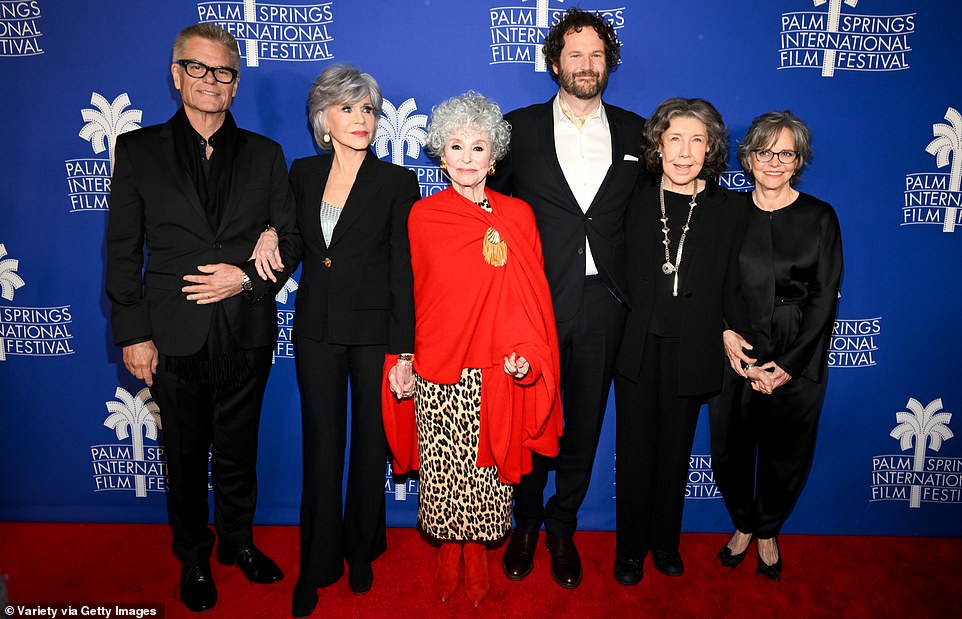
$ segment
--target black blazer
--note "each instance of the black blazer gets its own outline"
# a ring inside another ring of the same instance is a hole
[[[510,153],[497,165],[497,171],[490,183],[494,189],[526,201],[534,211],[543,248],[546,275],[551,291],[557,321],[565,320],[574,316],[581,304],[583,291],[585,266],[585,237],[588,242],[601,279],[619,300],[626,301],[624,244],[623,240],[625,207],[638,176],[643,170],[640,149],[644,119],[633,112],[603,103],[608,120],[612,146],[612,163],[587,213],[582,211],[566,180],[557,157],[554,136],[552,100],[517,110],[505,115],[512,128]]]
[[[297,208],[297,219],[304,245],[302,276],[295,303],[294,331],[298,336],[339,345],[366,345],[385,344],[392,353],[413,352],[414,313],[413,284],[407,228],[407,220],[413,203],[421,196],[415,173],[405,168],[381,161],[369,151],[360,168],[332,235],[330,247],[325,244],[319,217],[319,208],[332,163],[332,155],[319,155],[293,161],[290,175]]]
[[[183,356],[195,353],[206,342],[214,306],[187,301],[181,288],[189,283],[182,279],[185,274],[197,274],[198,265],[221,263],[235,264],[246,272],[254,285],[253,295],[238,294],[221,302],[231,329],[239,344],[245,348],[273,345],[277,336],[275,291],[285,283],[299,259],[301,247],[283,152],[279,144],[253,132],[240,130],[231,186],[219,230],[213,230],[184,165],[177,160],[170,121],[119,135],[116,145],[107,234],[106,293],[112,305],[111,321],[115,345],[152,339],[161,354]],[[277,284],[261,279],[249,258],[258,238],[269,223],[277,229],[281,254],[287,270],[279,275]]]
[[[721,333],[727,326],[741,332],[750,325],[744,303],[734,293],[738,285],[738,253],[745,235],[748,202],[744,198],[709,181],[706,189],[699,196],[685,241],[679,281],[679,295],[681,299],[681,334],[679,344],[679,395],[692,396],[708,394],[720,390],[726,360]],[[660,175],[646,175],[639,179],[629,201],[625,231],[630,309],[616,365],[617,372],[636,383],[640,376],[642,358],[654,305],[655,278],[666,278],[660,268],[664,260],[660,216],[659,186]]]

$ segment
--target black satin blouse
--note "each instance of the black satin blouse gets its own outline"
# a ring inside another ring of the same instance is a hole
[[[747,338],[754,348],[751,354],[758,357],[760,364],[773,360],[793,377],[804,376],[819,383],[822,379],[828,346],[835,318],[840,280],[843,264],[840,229],[836,214],[831,205],[801,192],[794,202],[774,212],[764,211],[751,203],[746,236],[739,255],[740,293],[747,307],[753,331]]]

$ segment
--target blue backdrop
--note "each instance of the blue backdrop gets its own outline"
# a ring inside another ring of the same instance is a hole
[[[0,110],[6,119],[0,197],[0,520],[165,521],[162,433],[150,395],[125,370],[108,331],[109,308],[103,292],[104,239],[112,148],[118,133],[168,120],[180,102],[169,78],[170,47],[177,30],[197,20],[218,22],[238,36],[244,60],[234,113],[240,125],[280,140],[289,160],[314,153],[305,113],[306,93],[314,77],[332,62],[352,62],[377,77],[387,100],[375,148],[379,156],[417,171],[425,194],[444,187],[437,165],[422,153],[423,129],[433,104],[468,89],[482,91],[508,110],[552,97],[557,87],[537,58],[546,27],[573,3],[560,0],[394,0],[127,1],[3,0],[0,4]],[[711,99],[730,125],[733,149],[755,114],[789,107],[809,123],[816,155],[800,187],[836,206],[843,229],[846,267],[815,464],[787,533],[962,535],[962,412],[957,360],[962,220],[962,86],[958,66],[961,5],[951,0],[782,0],[776,2],[587,0],[580,6],[604,12],[624,41],[622,66],[613,74],[604,99],[646,116],[669,95]],[[259,523],[296,523],[301,482],[299,404],[289,341],[297,274],[278,297],[279,342],[261,423]],[[711,477],[706,421],[703,417],[696,437],[684,523],[688,531],[727,531],[731,527]],[[581,525],[590,529],[614,529],[614,406],[610,405]],[[389,525],[414,525],[417,482],[396,486],[385,471]],[[750,189],[734,161],[723,183],[737,189]]]

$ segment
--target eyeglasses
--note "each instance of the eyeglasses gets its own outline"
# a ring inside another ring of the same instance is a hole
[[[236,79],[239,71],[230,67],[212,67],[195,60],[178,60],[174,62],[181,66],[190,77],[197,79],[203,79],[209,72],[213,74],[215,80],[220,83],[227,84],[233,83]]]
[[[786,150],[775,152],[770,149],[756,149],[752,151],[757,161],[761,163],[765,163],[771,161],[775,155],[782,164],[790,164],[794,162],[799,154],[798,151]]]

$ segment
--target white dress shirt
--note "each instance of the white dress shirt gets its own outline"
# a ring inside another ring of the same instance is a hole
[[[603,105],[599,104],[598,108],[585,119],[584,125],[580,128],[565,115],[561,108],[560,94],[554,98],[553,109],[554,133],[556,152],[561,169],[570,188],[583,212],[587,212],[605,177],[612,163],[611,138],[608,121]],[[585,238],[586,276],[597,275],[598,271],[593,259],[590,246]]]

